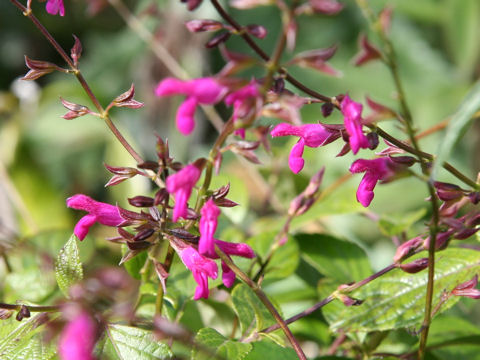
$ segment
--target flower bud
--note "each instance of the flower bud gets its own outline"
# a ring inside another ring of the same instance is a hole
[[[480,299],[480,290],[476,289],[476,287],[478,284],[478,274],[477,274],[470,280],[461,284],[460,284],[452,290],[452,294],[457,296],[461,296],[468,297],[474,299]]]
[[[30,311],[25,305],[21,305],[20,309],[17,314],[16,316],[16,320],[18,321],[22,321],[24,318],[28,318],[31,316]]]
[[[324,103],[321,107],[322,114],[326,119],[329,115],[330,116],[334,109],[334,105],[332,103],[328,102],[329,103]]]
[[[420,237],[416,237],[412,239],[411,239],[400,245],[397,249],[395,254],[392,260],[396,263],[401,261],[412,254],[420,247],[424,240]]]
[[[422,259],[418,259],[406,264],[402,264],[398,267],[405,272],[412,274],[417,273],[423,270],[428,267],[428,258],[420,258]]]
[[[214,20],[202,19],[203,20],[196,19],[198,20],[192,20],[185,23],[185,25],[189,31],[193,33],[200,32],[209,32],[221,30],[224,27],[222,23]]]
[[[154,199],[150,197],[142,196],[136,196],[132,198],[129,198],[128,200],[129,204],[135,207],[149,207],[154,206]]]
[[[74,35],[73,34],[74,40],[75,40],[74,45],[71,49],[71,57],[73,61],[75,68],[78,64],[78,61],[81,56],[82,52],[82,46],[80,41],[78,37]]]
[[[444,201],[448,201],[452,200],[459,199],[463,196],[463,192],[461,188],[457,185],[443,182],[436,181],[435,183],[434,181],[434,186],[437,191],[437,194],[440,199]]]
[[[210,49],[211,48],[217,47],[220,44],[226,42],[229,38],[231,34],[230,32],[224,32],[215,36],[205,44],[205,47]]]
[[[266,28],[260,25],[253,24],[251,25],[247,25],[245,28],[246,32],[251,35],[260,39],[266,38],[267,32]]]
[[[378,147],[379,143],[379,138],[377,133],[375,132],[371,132],[366,135],[369,144],[369,148],[370,150],[374,150]]]

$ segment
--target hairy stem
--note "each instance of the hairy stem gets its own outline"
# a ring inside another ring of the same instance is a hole
[[[56,312],[60,311],[60,306],[53,305],[51,306],[35,306],[31,305],[13,304],[0,303],[0,309],[13,310],[19,311],[23,307],[27,308],[30,312]]]

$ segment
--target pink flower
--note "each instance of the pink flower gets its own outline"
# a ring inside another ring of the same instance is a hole
[[[92,354],[95,344],[96,332],[96,324],[89,314],[83,311],[77,315],[63,328],[58,345],[58,352],[62,360],[93,360],[94,358]]]
[[[88,211],[88,214],[81,218],[76,225],[74,229],[74,233],[81,241],[85,238],[89,231],[89,229],[94,223],[98,222],[101,224],[109,226],[118,226],[124,221],[119,214],[118,208],[116,206],[96,201],[88,196],[81,194],[77,194],[69,198],[66,201],[68,207],[79,210]]]
[[[55,15],[60,14],[60,16],[64,16],[65,12],[63,0],[48,0],[46,6],[46,10],[48,14]]]
[[[362,131],[362,121],[361,114],[363,106],[362,105],[351,100],[347,94],[342,101],[341,106],[341,111],[344,116],[344,122],[345,128],[349,136],[349,143],[353,153],[356,154],[360,148],[369,148],[369,142],[367,138]]]
[[[195,291],[194,300],[197,300],[201,298],[208,298],[209,294],[208,283],[208,278],[216,279],[218,275],[217,269],[217,265],[214,261],[200,255],[193,247],[189,246],[182,249],[178,250],[179,255],[182,261],[189,270],[191,271],[194,278],[198,285]]]
[[[225,99],[225,103],[229,106],[233,105],[233,120],[234,122],[240,119],[245,120],[256,115],[262,104],[262,96],[257,83],[253,81],[247,85],[236,91],[228,95]],[[235,135],[237,135],[244,139],[245,137],[245,129],[235,129]]]
[[[357,199],[364,207],[368,207],[374,197],[374,193],[373,191],[378,181],[387,179],[395,173],[391,168],[394,164],[390,158],[378,158],[370,160],[362,159],[357,160],[351,165],[350,170],[351,173],[358,173],[365,172],[365,174],[361,181],[357,191]]]
[[[193,188],[201,175],[201,170],[194,164],[189,164],[175,174],[168,176],[166,183],[166,188],[169,193],[175,195],[175,202],[172,219],[174,223],[181,217],[186,218],[188,213],[187,204]]]
[[[248,245],[244,243],[231,243],[223,241],[216,239],[214,239],[215,244],[228,256],[238,256],[246,258],[254,258],[255,254],[252,248]],[[233,285],[236,277],[235,273],[229,268],[227,264],[222,261],[222,281],[225,286],[229,288]],[[216,255],[211,258],[218,258],[218,255],[214,254]]]
[[[213,237],[217,227],[218,222],[217,219],[220,214],[220,210],[212,199],[211,197],[201,209],[201,218],[199,222],[200,239],[199,240],[199,253],[211,257],[215,256],[215,246]]]
[[[193,131],[195,124],[194,116],[196,108],[198,104],[211,105],[219,102],[224,96],[228,90],[227,86],[220,85],[216,79],[210,78],[201,78],[185,81],[173,78],[167,78],[161,81],[156,88],[155,93],[158,96],[187,95],[186,99],[180,106],[177,112],[176,120],[179,131],[184,135],[188,135]]]
[[[478,274],[476,274],[472,279],[466,282],[462,283],[457,286],[452,290],[452,294],[457,296],[461,296],[468,297],[474,299],[480,299],[480,290],[476,289],[476,288],[478,284]]]
[[[293,173],[298,173],[303,169],[304,161],[302,157],[305,145],[314,148],[329,144],[340,137],[340,133],[334,130],[330,130],[321,124],[308,124],[300,126],[296,126],[286,123],[281,123],[274,128],[271,132],[272,137],[293,135],[300,137],[298,143],[293,146],[289,158],[289,166]]]

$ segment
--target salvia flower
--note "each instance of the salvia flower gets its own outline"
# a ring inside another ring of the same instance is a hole
[[[91,360],[95,359],[92,353],[95,345],[96,331],[96,323],[87,312],[82,311],[66,324],[61,333],[58,348],[58,352],[62,360]]]
[[[175,174],[169,176],[166,180],[166,188],[169,193],[175,195],[175,202],[172,219],[174,223],[181,217],[186,218],[188,211],[188,201],[191,195],[192,190],[199,178],[200,178],[201,172],[200,168],[193,164],[189,164]]]
[[[233,121],[244,120],[248,121],[257,114],[262,104],[262,95],[256,82],[252,81],[247,85],[229,94],[225,99],[225,104],[229,106],[233,105]],[[245,129],[235,129],[235,135],[237,135],[244,139],[245,137]]]
[[[48,0],[46,6],[46,12],[52,15],[56,15],[59,14],[60,16],[64,16],[65,12],[63,0]]]
[[[299,126],[295,126],[287,123],[281,123],[274,128],[271,132],[271,137],[282,136],[287,136],[291,135],[300,137],[299,142],[292,147],[289,158],[289,166],[292,172],[297,173],[303,169],[304,161],[302,157],[305,145],[314,148],[325,145],[339,138],[340,135],[338,131],[331,130],[320,124],[308,124]]]
[[[208,278],[216,279],[218,275],[218,271],[217,264],[213,261],[199,254],[197,250],[190,246],[177,250],[182,261],[191,272],[195,280],[198,284],[195,291],[194,299],[197,300],[201,298],[208,298],[209,294],[208,283]]]
[[[228,256],[238,256],[246,258],[254,258],[255,254],[252,248],[248,245],[244,243],[233,243],[222,241],[223,240],[214,239],[215,244]],[[222,261],[222,281],[225,286],[229,288],[233,286],[236,276],[234,272],[230,269],[226,263]],[[218,258],[218,255],[214,254],[216,255],[212,258]]]
[[[216,104],[224,97],[228,90],[226,86],[221,85],[218,81],[210,77],[205,78],[201,78],[185,81],[174,78],[166,78],[159,83],[155,90],[155,95],[160,96],[187,95],[186,99],[180,106],[177,111],[176,120],[178,129],[183,135],[187,135],[191,133],[195,126],[195,122],[194,117],[196,108],[198,104],[209,105]]]
[[[363,106],[359,103],[354,102],[347,94],[341,102],[341,111],[344,116],[344,122],[345,128],[349,136],[349,143],[353,153],[356,154],[360,148],[368,149],[370,145],[367,137],[363,134],[362,127],[362,120],[361,115]]]
[[[204,205],[201,210],[201,218],[199,222],[200,239],[199,240],[199,250],[200,254],[210,256],[210,257],[215,256],[215,245],[213,237],[217,227],[218,222],[218,218],[220,214],[220,210],[211,197]]]
[[[373,160],[362,159],[358,159],[351,165],[350,170],[351,173],[360,173],[365,172],[365,174],[361,181],[356,194],[358,202],[360,202],[365,207],[369,206],[374,197],[374,193],[373,191],[378,181],[387,179],[395,173],[391,168],[393,161],[389,158],[378,158]]]
[[[472,279],[457,286],[452,290],[452,294],[457,296],[461,296],[468,297],[474,299],[480,299],[480,290],[476,288],[478,284],[478,274],[472,278]]]
[[[66,203],[68,207],[78,210],[88,211],[88,214],[81,218],[76,225],[74,229],[74,233],[81,241],[85,238],[89,231],[90,227],[94,225],[97,222],[104,225],[117,227],[124,222],[124,219],[120,216],[118,208],[113,205],[97,201],[84,194],[77,194],[67,199]]]

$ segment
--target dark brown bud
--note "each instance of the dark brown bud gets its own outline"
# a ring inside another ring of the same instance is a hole
[[[230,32],[224,32],[215,36],[205,44],[205,47],[208,48],[212,48],[216,47],[220,44],[226,42],[229,38],[231,34]]]
[[[476,205],[477,204],[480,202],[480,192],[471,192],[467,195],[471,202]]]
[[[30,311],[25,305],[22,305],[16,316],[16,320],[18,321],[22,321],[24,318],[28,318],[31,316]]]
[[[326,118],[331,115],[335,107],[334,106],[332,103],[328,102],[329,103],[324,103],[321,107],[322,115]]]
[[[152,161],[145,161],[145,162],[138,164],[137,167],[141,169],[147,169],[149,170],[156,171],[159,169],[159,165],[158,162]]]
[[[412,274],[417,273],[423,270],[428,267],[428,258],[420,258],[422,259],[418,259],[406,264],[402,264],[398,267],[405,272]]]
[[[141,231],[134,236],[133,241],[138,242],[138,241],[142,241],[147,239],[153,235],[155,231],[152,229],[147,229]]]
[[[157,206],[160,204],[167,198],[168,194],[167,190],[164,187],[156,192],[154,200],[154,205]]]
[[[154,206],[154,199],[150,197],[142,196],[136,196],[132,198],[129,198],[128,200],[129,204],[135,207],[149,207]]]
[[[378,147],[379,143],[379,138],[377,133],[375,132],[371,132],[366,135],[369,144],[369,148],[370,150],[374,150]]]

